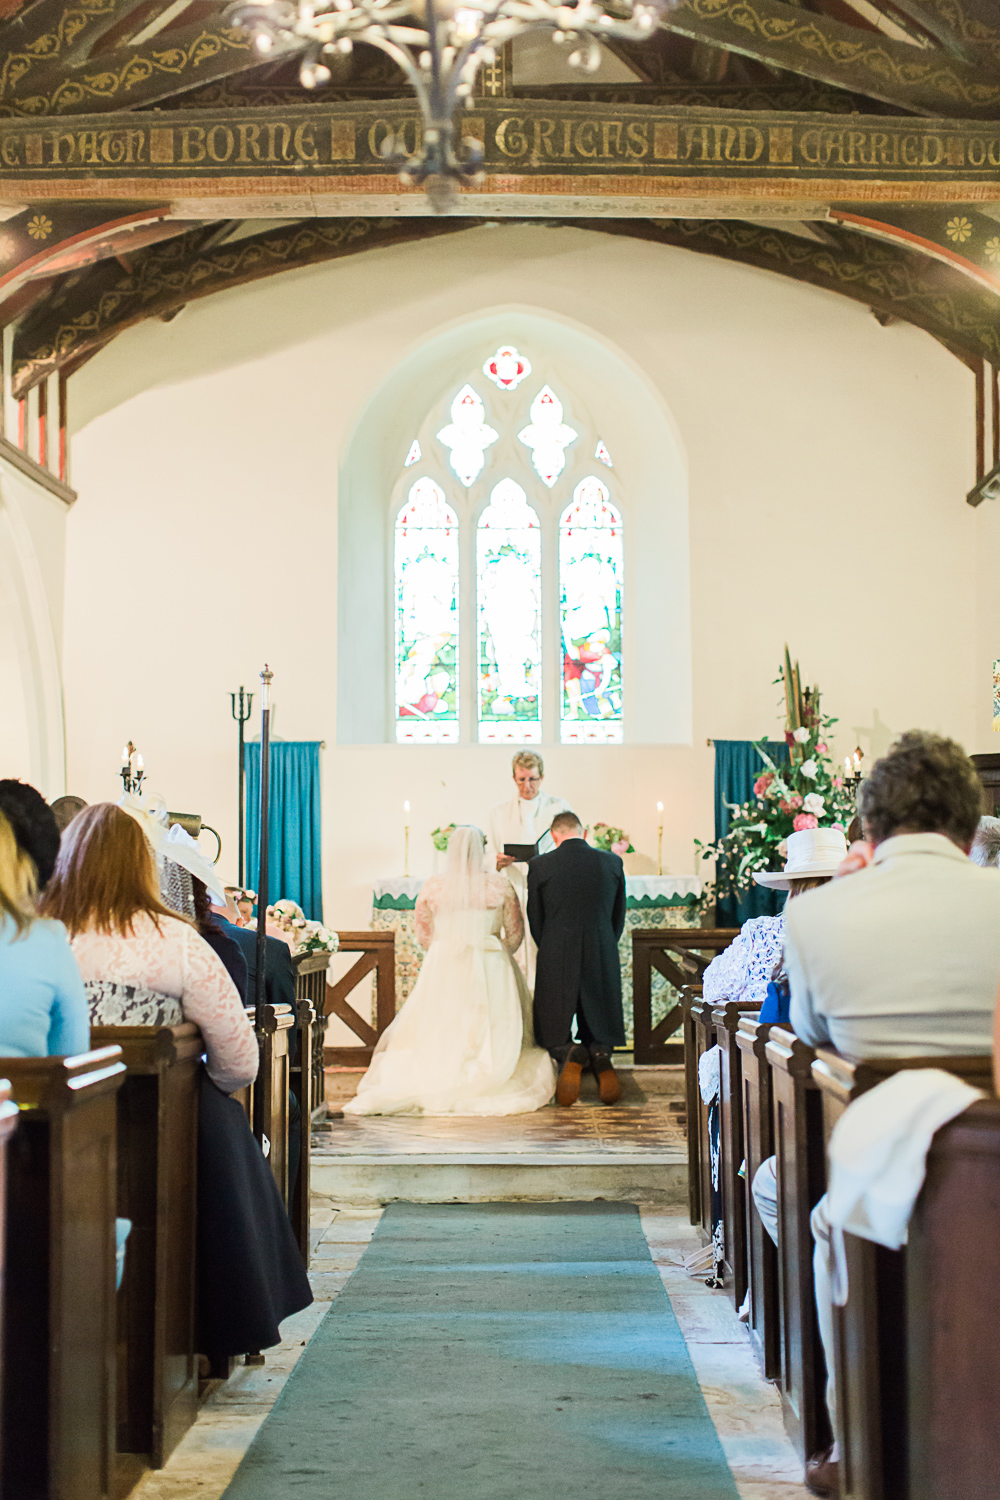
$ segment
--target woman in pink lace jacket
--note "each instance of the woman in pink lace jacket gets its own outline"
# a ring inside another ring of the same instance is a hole
[[[126,813],[111,803],[98,803],[79,812],[63,834],[56,867],[44,897],[43,914],[64,922],[87,991],[91,1025],[174,1025],[183,1020],[197,1023],[205,1044],[209,1076],[227,1095],[253,1081],[258,1067],[258,1045],[238,993],[223,964],[192,924],[167,908],[160,899],[153,857],[140,826]]]

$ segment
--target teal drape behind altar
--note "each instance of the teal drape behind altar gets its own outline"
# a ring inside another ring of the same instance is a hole
[[[320,773],[320,742],[271,741],[270,749],[270,797],[269,904],[281,898],[297,901],[308,919],[322,921]],[[252,890],[258,887],[260,840],[260,743],[245,744],[246,846],[247,881]]]
[[[752,741],[716,739],[714,743],[715,751],[715,838],[719,840],[728,830],[731,816],[727,804],[741,805],[750,799],[754,782],[766,769]],[[753,917],[778,914],[782,909],[785,897],[783,892],[773,892],[755,884],[753,889],[738,899],[730,896],[717,902],[717,922],[719,926],[734,927]],[[773,761],[780,763],[790,759],[787,743],[767,741],[764,748]]]

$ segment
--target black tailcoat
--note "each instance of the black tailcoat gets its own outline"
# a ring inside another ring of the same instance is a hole
[[[573,1018],[579,1006],[594,1036],[605,1042],[625,1045],[618,943],[625,925],[626,891],[623,862],[617,855],[591,847],[578,837],[529,862],[527,914],[532,935],[538,947],[534,1000],[534,1023],[537,1043],[544,1048],[560,1047],[569,1040]]]

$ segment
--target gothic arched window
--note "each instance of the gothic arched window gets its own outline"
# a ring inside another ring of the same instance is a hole
[[[619,742],[623,741],[621,636],[623,553],[621,513],[591,466],[613,467],[608,445],[579,402],[574,405],[560,375],[533,351],[530,359],[511,345],[503,345],[440,393],[416,431],[409,434],[395,493],[395,538],[394,701],[396,741],[454,743],[470,735],[482,743]],[[460,687],[459,658],[477,663]]]
[[[621,616],[623,555],[621,515],[610,502],[608,488],[592,474],[576,485],[572,502],[561,515],[559,533],[560,619],[563,656],[561,716],[562,742],[621,742],[622,734]]]
[[[477,709],[480,741],[538,742],[541,738],[541,535],[538,514],[528,504],[524,489],[507,477],[495,485],[477,527],[477,580],[479,680]]]
[[[395,705],[396,739],[401,742],[457,742],[459,735],[458,708],[459,616],[459,539],[457,514],[447,503],[443,490],[429,476],[417,479],[396,519],[394,545],[395,608]]]

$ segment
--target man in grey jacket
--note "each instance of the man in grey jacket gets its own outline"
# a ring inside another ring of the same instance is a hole
[[[873,854],[868,867],[799,898],[787,909],[785,931],[785,963],[791,986],[791,1025],[798,1037],[813,1045],[833,1046],[853,1058],[988,1053],[992,1047],[993,1016],[1000,987],[1000,871],[975,865],[968,857],[981,815],[982,790],[975,767],[958,744],[928,732],[910,731],[874,766],[860,793],[859,809]],[[817,1308],[829,1375],[827,1396],[833,1430],[837,1430],[833,1372],[829,1229],[824,1196],[813,1211]],[[806,1483],[811,1492],[832,1497],[840,1492],[837,1447],[809,1464]]]

